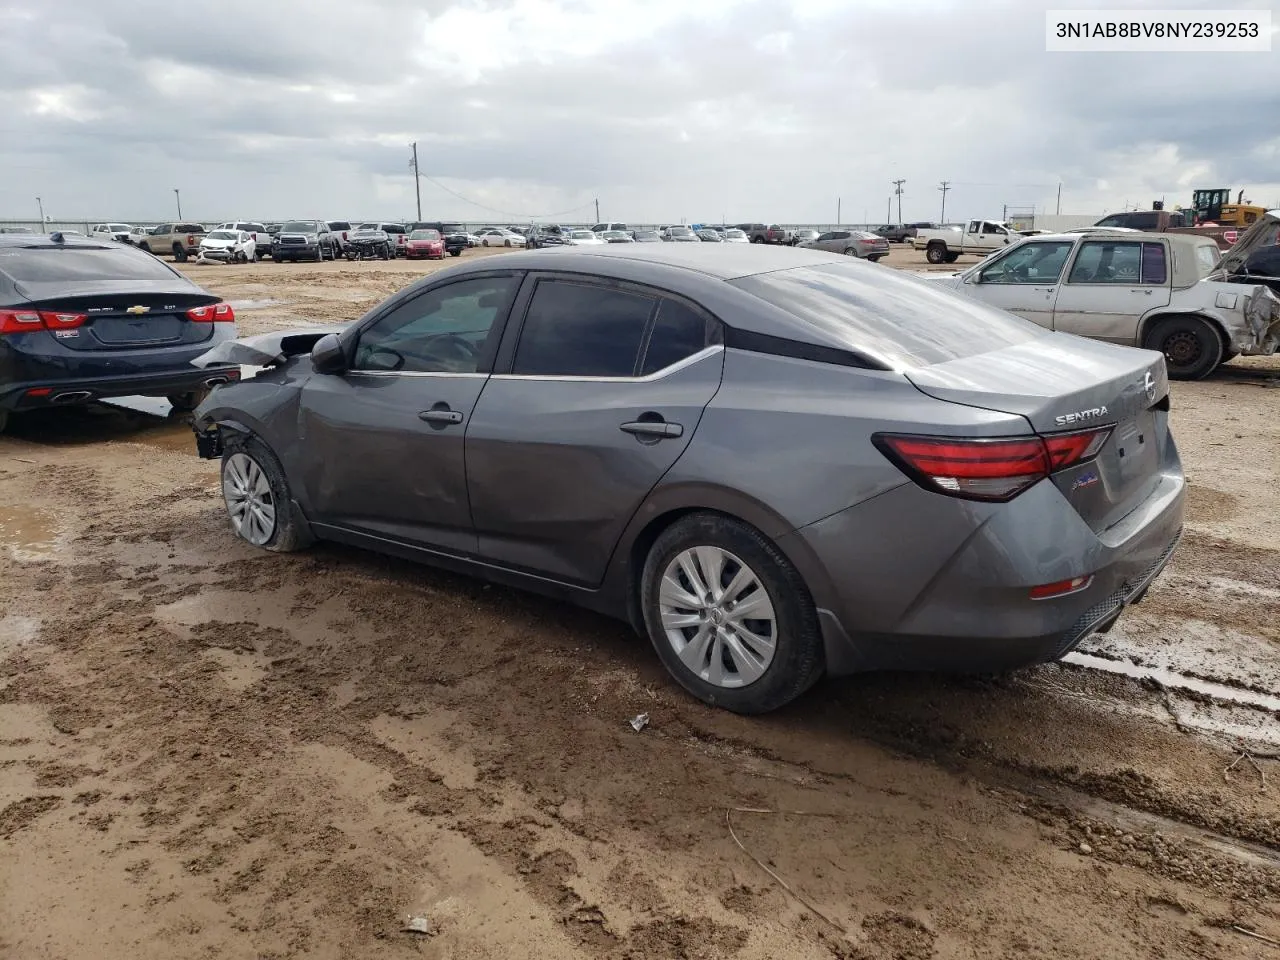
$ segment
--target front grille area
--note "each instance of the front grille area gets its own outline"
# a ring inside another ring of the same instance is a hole
[[[1059,659],[1074,649],[1097,626],[1117,611],[1133,596],[1147,585],[1168,560],[1178,544],[1181,534],[1180,529],[1164,552],[1139,575],[1128,580],[1115,592],[1086,611],[1063,635],[1063,642],[1053,655],[1052,659]]]

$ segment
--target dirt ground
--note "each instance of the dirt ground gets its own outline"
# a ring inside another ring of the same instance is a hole
[[[197,459],[188,426],[155,400],[17,418],[0,442],[0,958],[174,958],[830,958],[893,960],[974,958],[1272,958],[1280,956],[1280,722],[1280,362],[1235,362],[1204,383],[1174,385],[1172,420],[1192,486],[1188,529],[1174,561],[1143,603],[1068,661],[995,678],[882,674],[826,681],[790,709],[762,718],[741,718],[694,703],[667,678],[651,650],[620,624],[549,601],[349,548],[323,545],[291,556],[267,555],[233,539],[218,496],[217,465]],[[242,333],[352,318],[437,264],[184,266],[185,271],[237,305]],[[924,269],[919,255],[896,249],[889,263]],[[638,733],[626,721],[643,712],[651,722]]]

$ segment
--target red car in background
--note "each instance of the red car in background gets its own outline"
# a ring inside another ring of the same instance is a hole
[[[405,245],[404,254],[406,258],[413,259],[424,257],[430,259],[443,259],[445,255],[445,246],[444,239],[438,231],[433,229],[420,229],[411,232]]]

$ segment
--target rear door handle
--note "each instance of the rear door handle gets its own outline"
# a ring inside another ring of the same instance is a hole
[[[461,412],[447,409],[432,409],[430,410],[422,411],[417,415],[421,420],[432,423],[449,424],[460,424],[463,420],[463,415]]]
[[[683,428],[681,424],[655,420],[628,422],[621,424],[620,429],[625,432],[642,437],[667,438],[677,438],[682,436]]]

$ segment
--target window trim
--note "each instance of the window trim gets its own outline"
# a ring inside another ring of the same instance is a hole
[[[347,368],[343,373],[375,376],[444,377],[489,377],[493,370],[497,349],[505,335],[513,313],[514,306],[518,303],[525,284],[525,272],[514,270],[486,270],[480,272],[459,276],[452,276],[418,290],[411,287],[375,308],[376,312],[366,317],[341,334]],[[477,370],[473,372],[439,371],[375,371],[356,369],[353,365],[360,338],[370,328],[399,308],[421,297],[461,282],[508,277],[516,281],[515,292],[504,310],[500,309],[477,361]]]
[[[567,271],[539,271],[528,273],[521,289],[514,300],[507,325],[498,349],[492,375],[499,378],[575,382],[645,382],[665,376],[696,356],[701,357],[712,347],[724,348],[727,327],[720,319],[700,304],[674,291],[633,281],[596,274]],[[601,287],[655,299],[656,303],[648,319],[631,377],[568,375],[518,374],[512,372],[516,352],[525,324],[529,307],[538,283],[543,280],[575,283],[579,285]],[[709,321],[708,338],[713,341],[701,351],[647,375],[640,374],[654,325],[659,314],[663,298],[676,301]]]
[[[1067,275],[1067,265],[1073,261],[1075,250],[1079,245],[1078,241],[1055,239],[1028,239],[1003,248],[991,257],[989,262],[985,260],[978,264],[964,278],[980,285],[988,285],[1014,287],[1035,286],[1057,286],[1066,282],[1063,278]],[[1053,245],[1065,244],[1069,247],[1058,276],[1052,282],[1039,280],[1015,284],[983,279],[986,273],[999,267],[1019,252],[1032,247]]]

